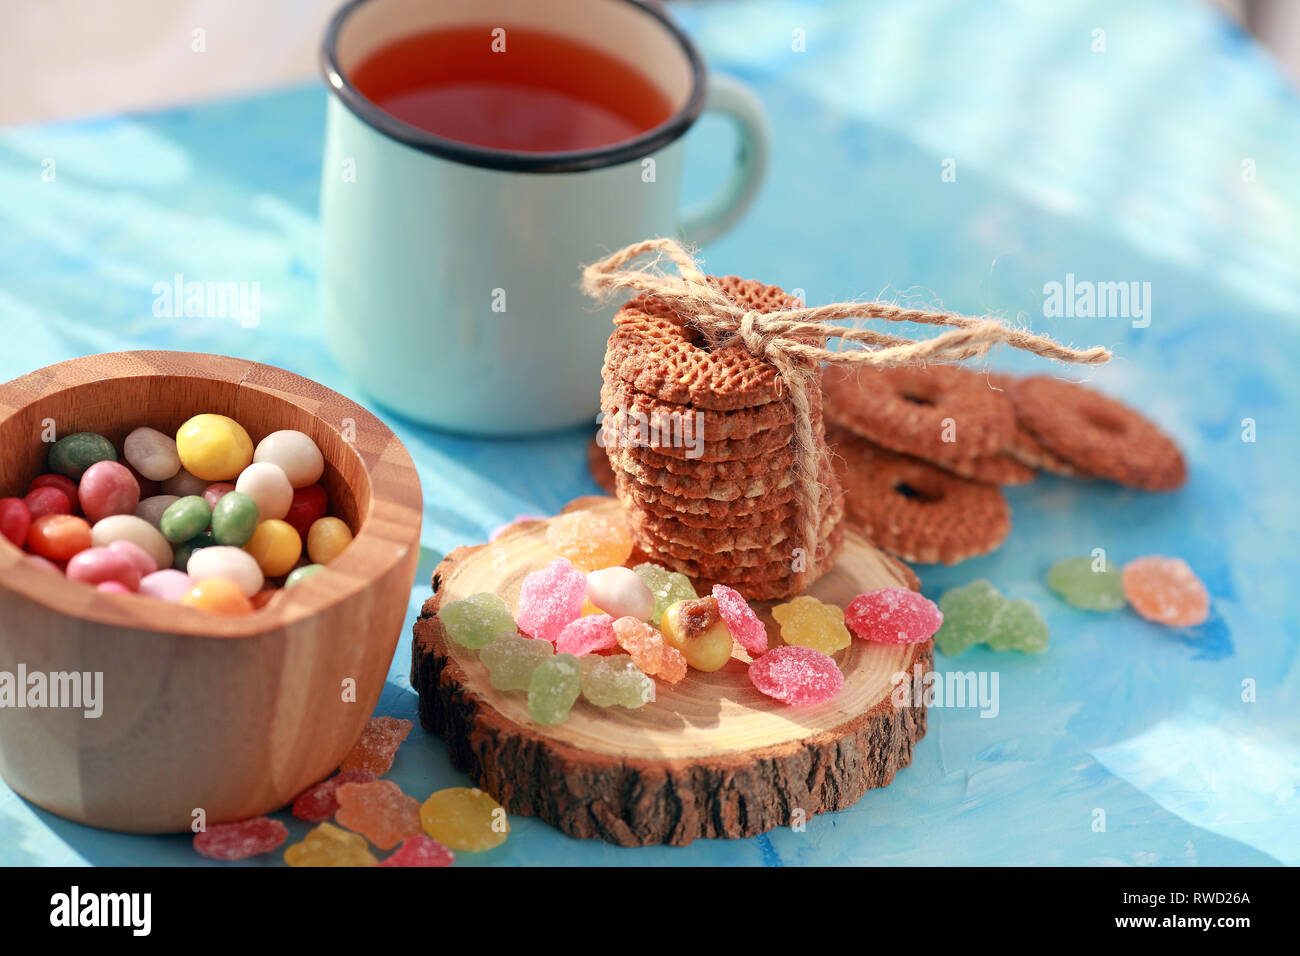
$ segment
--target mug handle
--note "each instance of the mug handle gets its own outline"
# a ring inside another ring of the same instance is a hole
[[[763,104],[750,89],[739,81],[724,75],[710,74],[704,110],[717,112],[730,118],[736,127],[739,138],[734,167],[726,185],[719,194],[684,211],[681,218],[681,231],[688,242],[695,244],[707,242],[729,229],[743,214],[754,198],[767,170],[770,150],[770,126]]]

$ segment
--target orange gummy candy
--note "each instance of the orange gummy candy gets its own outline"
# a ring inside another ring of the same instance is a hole
[[[390,849],[406,838],[422,832],[419,801],[405,795],[396,784],[388,780],[377,780],[372,782],[344,783],[337,788],[338,811],[334,817],[339,824],[364,836],[379,849]]]
[[[629,529],[621,522],[590,511],[576,511],[553,518],[547,528],[547,542],[552,548],[568,559],[575,568],[584,571],[592,571],[624,564],[632,553],[633,543]]]
[[[1137,613],[1146,619],[1170,626],[1187,627],[1203,624],[1209,614],[1209,596],[1206,587],[1182,559],[1159,556],[1148,556],[1133,560],[1123,567],[1122,582],[1126,597]]]
[[[646,674],[664,679],[674,684],[685,677],[687,665],[684,655],[677,649],[667,644],[661,632],[649,624],[632,617],[624,617],[615,621],[613,626],[618,644],[632,657],[634,664]]]
[[[339,771],[366,770],[380,777],[391,768],[397,749],[410,733],[413,723],[409,720],[384,716],[372,718],[368,721],[359,739],[340,764]]]

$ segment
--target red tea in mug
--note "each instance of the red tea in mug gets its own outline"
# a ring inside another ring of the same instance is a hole
[[[674,111],[663,93],[646,77],[608,53],[566,37],[516,26],[494,36],[492,25],[433,30],[402,38],[373,51],[351,73],[352,82],[362,94],[395,118],[441,137],[488,148],[528,152],[562,152],[599,148],[631,139],[666,121]]]

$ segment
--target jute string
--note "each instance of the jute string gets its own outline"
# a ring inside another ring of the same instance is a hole
[[[794,411],[794,467],[806,580],[815,578],[822,486],[809,396],[820,362],[851,367],[865,366],[886,367],[957,361],[985,354],[996,345],[1004,344],[1054,360],[1092,366],[1110,361],[1110,351],[1099,346],[1080,350],[1061,345],[1052,339],[1008,326],[997,320],[905,308],[883,302],[850,302],[769,312],[747,311],[710,283],[691,254],[674,240],[660,238],[630,245],[583,269],[582,288],[586,294],[603,302],[623,293],[650,293],[670,306],[715,347],[739,340],[752,355],[773,365],[788,392]],[[929,339],[914,340],[873,330],[833,324],[844,319],[872,319],[949,327],[948,331]],[[824,340],[837,337],[842,347],[835,351],[800,339]],[[648,253],[655,256],[644,268],[623,268]],[[664,259],[676,267],[677,276],[664,270]]]

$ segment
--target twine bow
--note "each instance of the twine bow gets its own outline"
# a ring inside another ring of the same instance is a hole
[[[822,486],[818,474],[817,448],[808,393],[821,363],[853,367],[864,366],[886,367],[957,361],[985,354],[1000,343],[1058,361],[1091,365],[1109,362],[1110,351],[1100,346],[1080,350],[1064,346],[1047,337],[1010,327],[997,320],[910,309],[880,302],[850,302],[766,312],[753,311],[740,306],[709,281],[689,252],[673,239],[649,239],[628,246],[583,269],[582,291],[601,301],[623,292],[648,293],[668,304],[715,347],[737,340],[754,356],[773,365],[789,393],[794,410],[794,465],[801,537],[809,581],[816,577],[815,570]],[[844,319],[871,319],[945,326],[950,329],[930,339],[914,340],[877,331],[834,324]],[[656,258],[643,268],[624,268],[627,264],[651,252]],[[843,347],[835,351],[814,343],[837,337]],[[664,258],[677,267],[675,276],[662,269]]]

